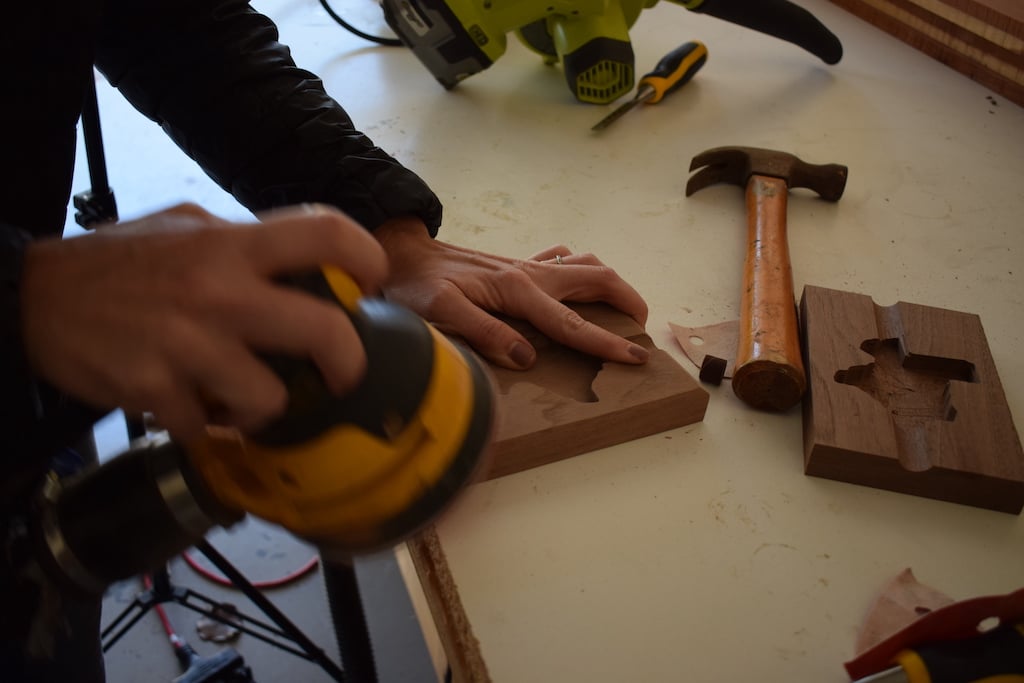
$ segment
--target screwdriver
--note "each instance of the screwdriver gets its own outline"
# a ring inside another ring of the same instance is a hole
[[[966,683],[986,681],[998,681],[1008,683],[1024,683],[1024,622],[1012,625],[1008,624],[993,629],[975,638],[943,643],[935,643],[905,650],[896,656],[897,666],[860,679],[855,683],[929,683],[933,682]]]
[[[590,129],[594,132],[606,128],[640,103],[654,104],[660,102],[663,98],[681,87],[691,79],[707,60],[707,47],[699,41],[691,41],[683,44],[668,53],[660,60],[652,71],[644,75],[640,80],[634,98],[620,106]]]

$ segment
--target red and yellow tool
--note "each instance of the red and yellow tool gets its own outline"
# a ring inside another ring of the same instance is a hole
[[[904,629],[876,645],[845,665],[848,673],[857,683],[1024,683],[1024,589],[1007,595],[982,597],[951,604],[922,617]]]

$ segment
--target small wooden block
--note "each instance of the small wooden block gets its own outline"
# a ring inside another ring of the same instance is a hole
[[[716,386],[720,385],[724,377],[728,364],[725,359],[710,355],[706,355],[703,360],[700,368],[699,377],[701,381],[712,384]]]
[[[804,403],[805,473],[811,475],[1016,514],[1024,508],[1024,454],[980,321],[977,315],[900,302],[888,307],[877,306],[869,296],[808,286],[801,299],[801,315],[809,384]]]
[[[668,324],[676,340],[688,358],[699,368],[703,368],[705,360],[708,356],[726,359],[722,379],[732,379],[739,340],[739,319],[698,327],[688,327],[669,322]]]
[[[490,366],[498,387],[498,421],[488,478],[498,477],[703,420],[710,395],[668,353],[656,347],[640,325],[623,313],[603,304],[574,304],[573,308],[587,320],[647,348],[650,352],[648,363],[638,366],[605,362],[554,342],[523,321],[510,321],[537,349],[537,362],[529,371],[518,371]]]

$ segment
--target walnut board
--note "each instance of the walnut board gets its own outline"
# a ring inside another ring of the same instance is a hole
[[[831,0],[837,5],[1021,106],[1024,106],[1024,4],[1018,0]]]
[[[524,335],[537,350],[537,363],[528,371],[518,371],[490,366],[498,388],[496,433],[487,478],[503,476],[703,420],[709,399],[707,391],[665,351],[657,348],[641,326],[630,317],[604,304],[573,304],[573,308],[586,320],[649,349],[650,357],[644,365],[608,363],[558,344],[522,321],[508,321]]]
[[[805,474],[1010,513],[1019,514],[1024,506],[1024,454],[978,315],[901,302],[884,308],[865,295],[809,286],[805,287],[801,302],[804,351],[810,377],[803,415]]]

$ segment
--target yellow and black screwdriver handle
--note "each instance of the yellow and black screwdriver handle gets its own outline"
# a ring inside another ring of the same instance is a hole
[[[480,469],[490,439],[493,419],[493,391],[489,374],[473,353],[456,345],[412,312],[381,299],[363,298],[355,283],[339,269],[324,267],[321,271],[289,279],[287,283],[337,303],[347,312],[366,350],[369,368],[357,389],[343,397],[332,395],[315,365],[307,359],[278,356],[265,359],[288,387],[289,400],[285,414],[260,432],[245,437],[232,430],[210,429],[203,440],[186,448],[207,489],[223,504],[274,522],[325,550],[347,555],[392,546],[428,523]]]
[[[652,71],[641,77],[638,84],[638,98],[642,99],[648,104],[655,104],[690,81],[707,60],[708,52],[706,47],[701,41],[689,41],[676,48],[661,58]]]

